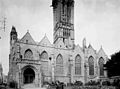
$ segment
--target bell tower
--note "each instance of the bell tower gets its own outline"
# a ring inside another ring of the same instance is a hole
[[[66,47],[71,48],[73,48],[74,42],[74,0],[52,0],[53,13],[54,23],[54,31],[53,35],[54,39],[54,44],[57,44],[61,39],[63,42],[66,46]]]

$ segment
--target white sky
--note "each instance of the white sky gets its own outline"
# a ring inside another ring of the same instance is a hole
[[[102,44],[102,46],[107,55],[109,56],[120,49],[120,39],[119,41],[120,35],[120,0],[75,0],[75,43],[80,45],[81,47],[82,45],[82,41],[85,36],[87,40],[87,46],[90,42],[91,43],[94,49],[99,50]],[[20,38],[29,30],[34,40],[39,42],[44,36],[46,32],[46,34],[51,42],[52,44],[53,40],[53,18],[52,7],[50,7],[52,0],[0,0],[0,19],[1,21],[3,16],[6,16],[7,20],[5,33],[3,30],[0,30],[0,35],[3,39],[0,39],[0,63],[1,61],[4,69],[4,73],[7,74],[9,66],[9,46],[9,35],[13,24],[16,28],[18,33],[18,37]],[[0,22],[0,26],[2,25]]]

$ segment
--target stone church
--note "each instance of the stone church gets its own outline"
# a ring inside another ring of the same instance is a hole
[[[79,46],[81,45],[75,45],[74,40],[75,42],[74,30],[75,32],[74,25],[74,0],[52,0],[53,14],[54,27],[53,32],[54,41],[52,45],[52,42],[51,44],[46,34],[40,42],[35,42],[30,33],[28,32],[21,38],[20,39],[16,36],[18,36],[17,29],[13,26],[10,33],[10,45],[9,66],[9,72],[8,77],[9,75],[9,81],[14,80],[18,83],[19,87],[23,86],[27,84],[32,84],[37,87],[41,86],[44,82],[48,81],[48,82],[60,80],[59,81],[66,83],[78,81],[82,81],[84,83],[89,82],[87,81],[101,79],[106,77],[106,73],[104,70],[103,65],[108,59],[108,58],[104,51],[102,47],[97,52],[90,43],[89,46],[86,46],[86,40],[84,37],[82,47]]]

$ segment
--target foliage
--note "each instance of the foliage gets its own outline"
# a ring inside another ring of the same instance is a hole
[[[73,86],[75,84],[73,83],[67,83],[67,86]]]
[[[108,73],[108,77],[116,76],[120,76],[120,71],[117,70],[120,70],[120,51],[116,53],[111,56],[111,60],[110,58],[109,60],[105,65],[106,68]]]
[[[97,81],[90,80],[89,82],[84,85],[88,85],[86,86],[90,85],[88,86],[100,85],[100,83],[101,82]]]
[[[102,84],[104,86],[111,86],[112,85],[109,81],[105,80],[107,81],[103,81]]]
[[[78,86],[82,86],[84,84],[80,81],[75,81],[74,85]]]

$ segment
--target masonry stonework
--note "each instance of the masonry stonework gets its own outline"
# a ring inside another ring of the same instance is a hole
[[[19,87],[21,87],[27,84],[32,84],[36,87],[38,87],[42,86],[43,82],[49,81],[48,82],[60,80],[59,81],[66,83],[78,81],[83,81],[81,82],[85,83],[91,80],[95,80],[105,78],[105,73],[103,68],[103,64],[105,64],[108,59],[108,58],[104,51],[102,47],[101,47],[99,51],[96,51],[90,43],[89,46],[86,46],[86,40],[84,37],[82,47],[79,46],[81,45],[75,45],[74,40],[75,40],[74,35],[74,0],[54,0],[52,1],[54,20],[54,41],[52,45],[46,35],[43,38],[40,42],[35,42],[30,33],[28,32],[20,39],[16,36],[18,36],[16,28],[13,25],[10,35],[10,45],[9,66],[9,73],[8,78],[9,76],[9,81],[14,80],[18,83]]]

